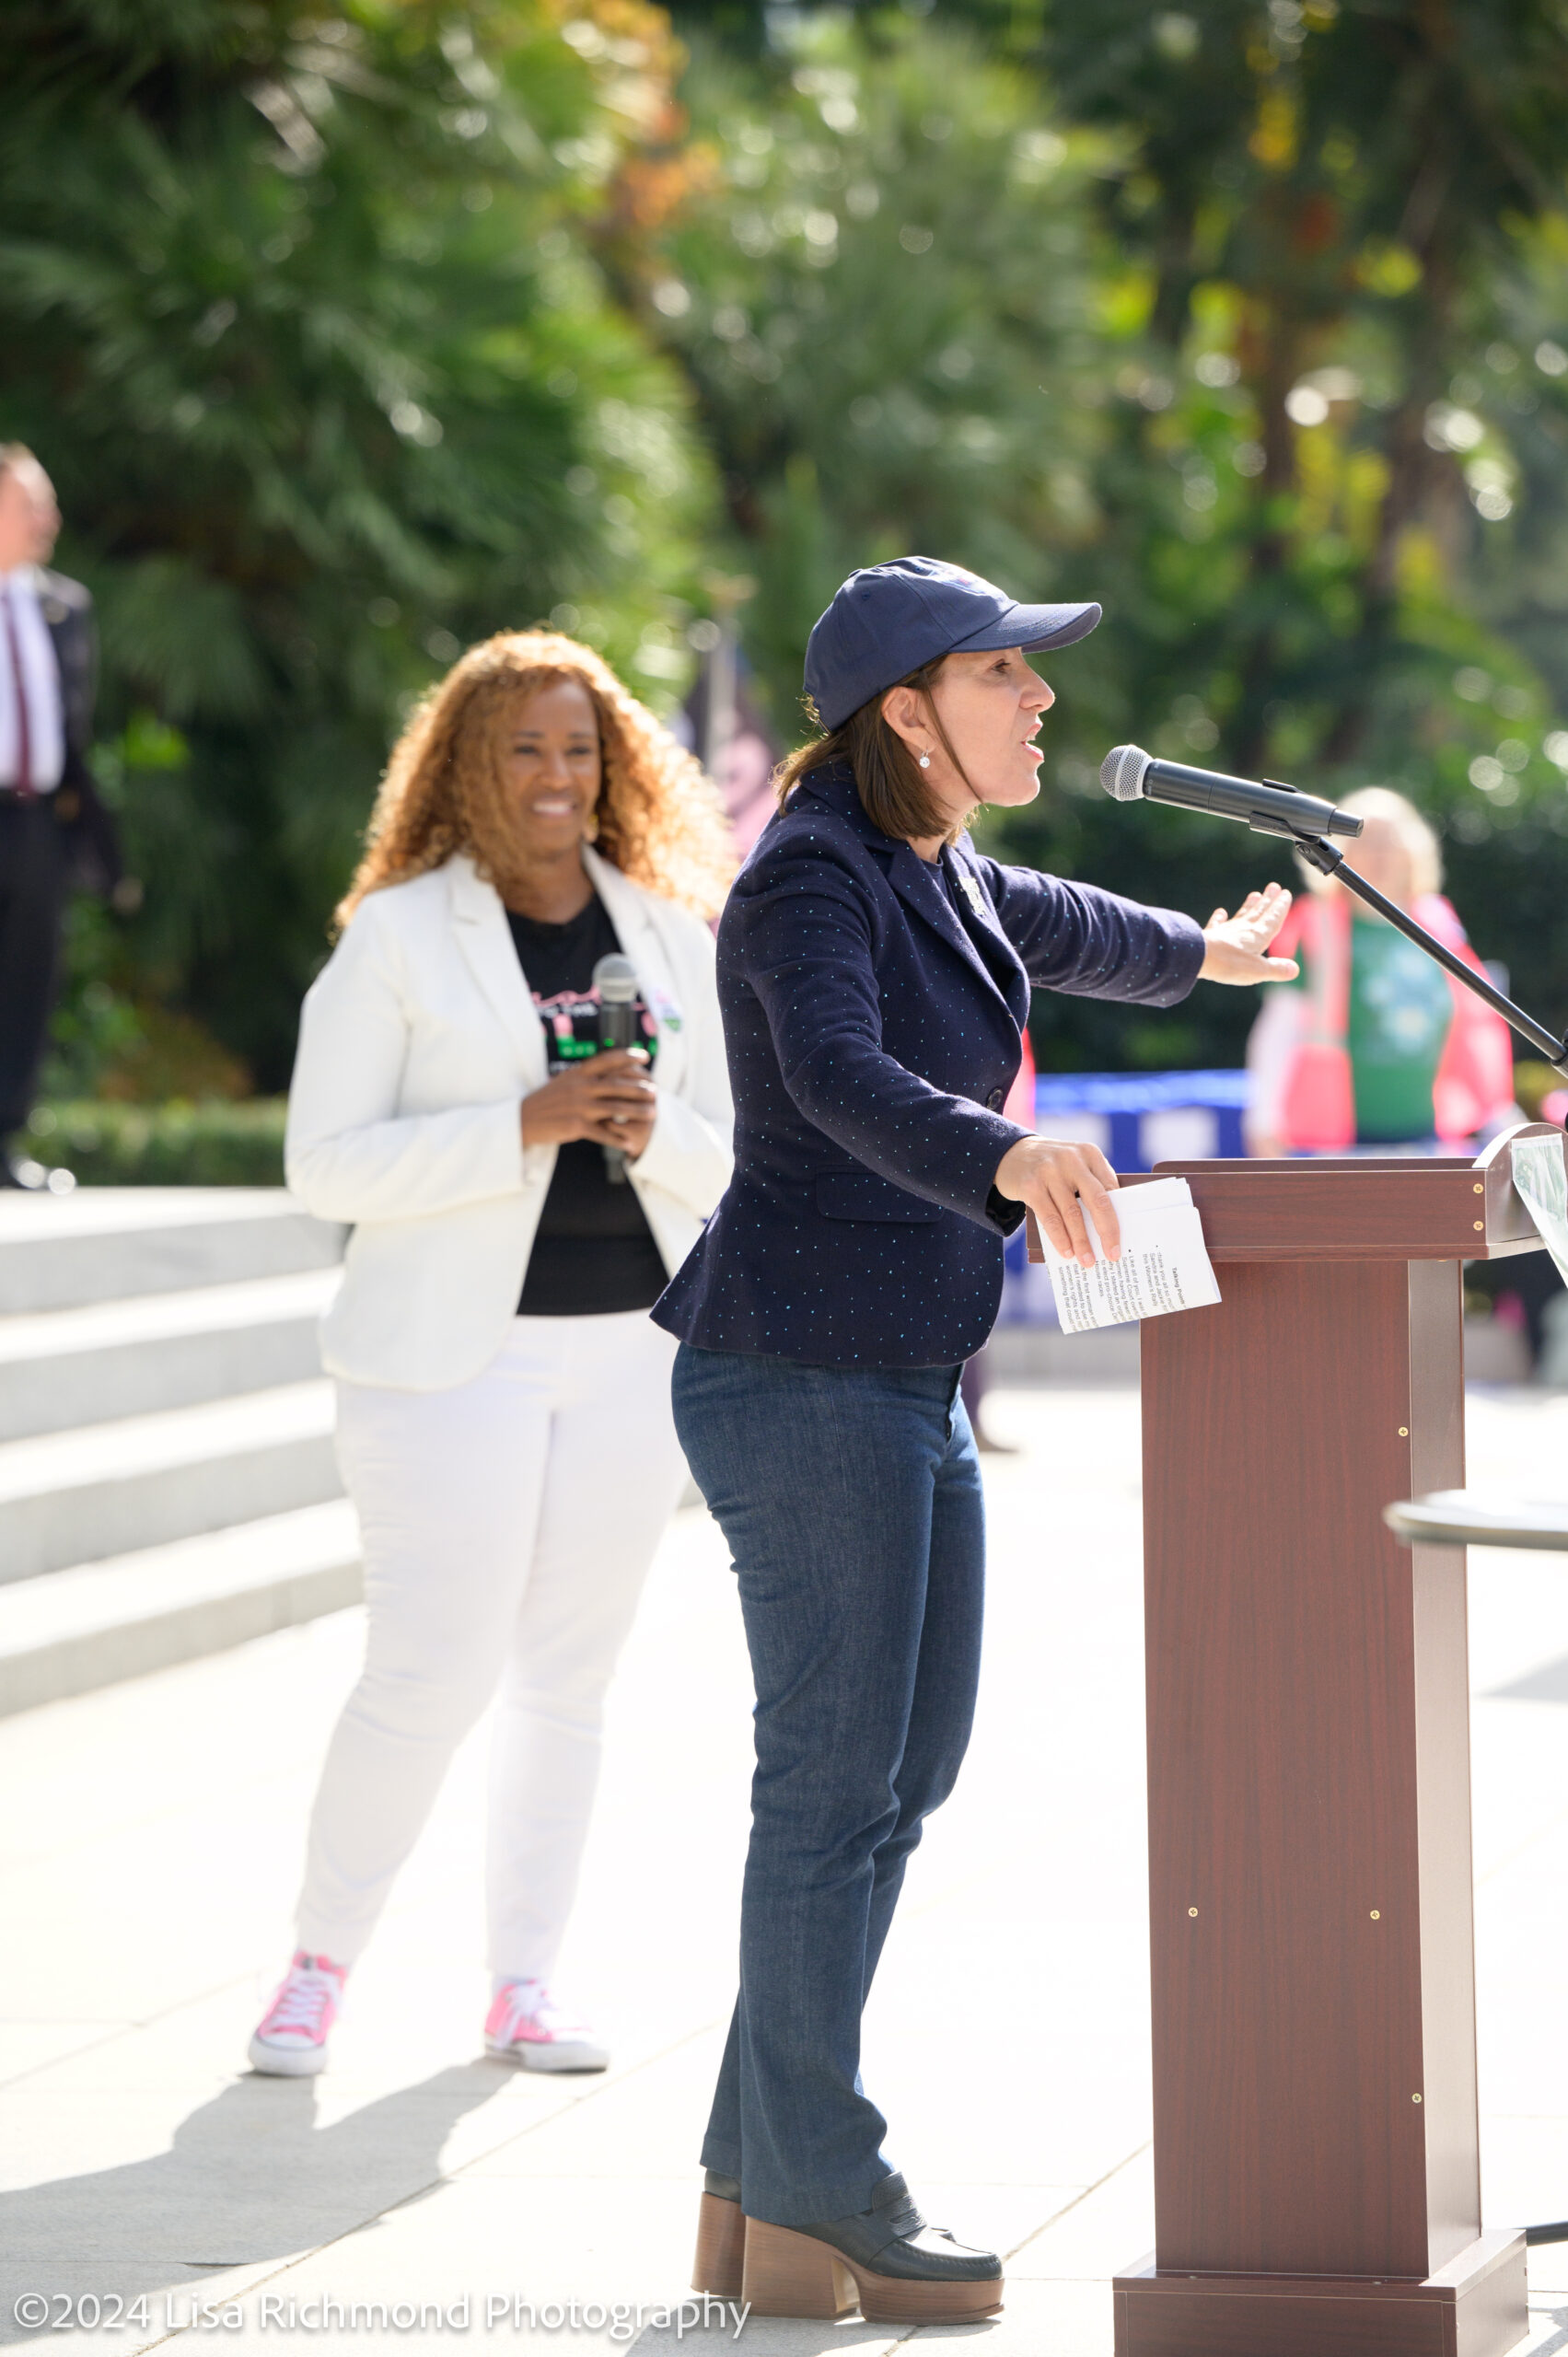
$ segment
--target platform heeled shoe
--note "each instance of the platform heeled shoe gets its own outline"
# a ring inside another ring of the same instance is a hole
[[[707,2168],[701,2202],[691,2289],[733,2302],[742,2299],[746,2223],[740,2208],[740,2181]]]
[[[746,2219],[741,2293],[752,2315],[838,2319],[858,2307],[867,2322],[903,2324],[970,2321],[1000,2312],[1004,2280],[997,2255],[959,2245],[947,2230],[929,2227],[900,2174],[879,2184],[868,2210],[832,2221],[789,2228],[750,2218]]]

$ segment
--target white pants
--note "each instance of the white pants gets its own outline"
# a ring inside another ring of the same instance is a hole
[[[668,1398],[675,1341],[642,1313],[516,1319],[504,1349],[476,1379],[432,1394],[338,1383],[338,1456],[362,1530],[368,1626],[365,1669],[332,1737],[312,1817],[297,1944],[345,1965],[359,1956],[431,1808],[457,1746],[495,1694],[488,1861],[491,1964],[498,1976],[549,1978],[574,1897],[598,1771],[603,1696],[633,1616],[644,1578],[685,1478]]]

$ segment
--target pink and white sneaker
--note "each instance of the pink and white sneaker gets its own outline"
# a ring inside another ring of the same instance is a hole
[[[328,2038],[340,2007],[347,1968],[333,1964],[328,1957],[297,1952],[268,2010],[250,2040],[248,2056],[253,2071],[269,2075],[314,2075],[326,2067]]]
[[[518,1979],[503,1981],[496,1991],[485,2026],[485,2050],[492,2056],[538,2072],[599,2072],[609,2067],[610,2054],[587,2025],[554,2002],[542,1980]]]

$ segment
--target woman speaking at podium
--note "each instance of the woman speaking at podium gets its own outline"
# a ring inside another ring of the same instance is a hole
[[[719,929],[718,980],[736,1111],[736,1170],[714,1215],[654,1314],[680,1341],[672,1384],[679,1437],[734,1558],[756,1688],[753,1824],[743,1893],[739,1993],[706,2135],[697,2287],[751,2300],[755,2312],[832,2316],[855,2304],[874,2321],[953,2320],[993,2313],[1002,2292],[999,2259],[929,2226],[882,2151],[886,2121],[859,2084],[860,2015],[922,1821],[951,1792],[970,1729],[980,1651],[984,1527],[978,1460],[958,1388],[962,1364],[987,1339],[999,1304],[1004,1241],[1031,1206],[1050,1240],[1090,1264],[1086,1216],[1115,1250],[1114,1174],[1097,1147],[1044,1141],[1003,1117],[1033,985],[1157,1007],[1175,1004],[1201,977],[1247,984],[1295,971],[1263,956],[1290,903],[1275,886],[1208,924],[978,855],[963,829],[977,805],[1021,806],[1038,794],[1037,727],[1054,697],[1025,655],[1082,639],[1100,619],[1098,604],[1030,607],[951,564],[910,556],[852,575],[812,631],[805,682],[824,734],[784,766],[780,807],[735,886]]]

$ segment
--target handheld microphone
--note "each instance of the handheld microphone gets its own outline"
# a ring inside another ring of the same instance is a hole
[[[1364,819],[1278,781],[1255,782],[1153,758],[1136,746],[1120,746],[1109,752],[1100,769],[1100,782],[1107,794],[1120,801],[1145,798],[1172,806],[1239,820],[1254,830],[1286,838],[1361,835]]]
[[[599,1051],[629,1050],[641,1044],[641,1026],[637,1008],[638,977],[632,961],[621,953],[610,953],[598,959],[592,970],[591,982],[599,998],[598,1041]],[[602,1150],[610,1183],[627,1184],[627,1158],[623,1150],[607,1145]]]

